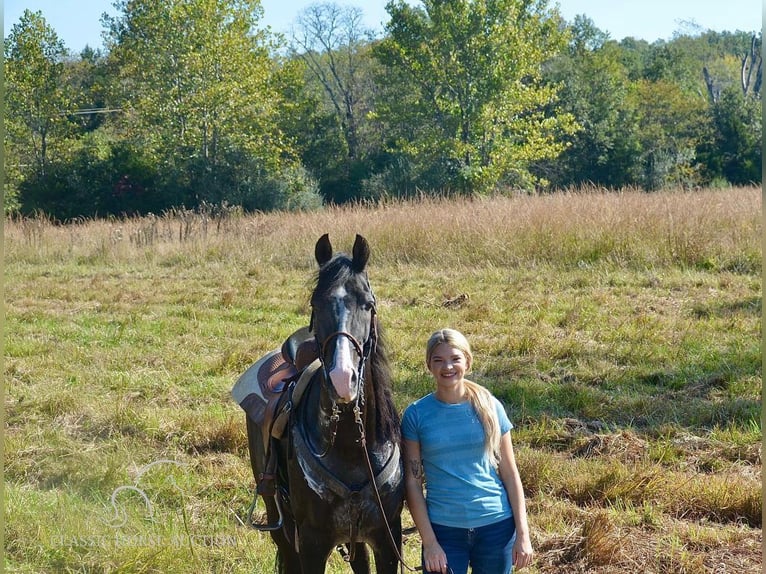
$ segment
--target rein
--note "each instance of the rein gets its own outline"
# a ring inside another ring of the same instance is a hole
[[[359,429],[360,435],[360,442],[365,458],[369,478],[386,529],[388,535],[388,539],[401,566],[411,572],[416,571],[406,563],[396,544],[393,535],[391,527],[386,516],[379,490],[375,481],[374,474],[369,454],[366,445],[366,437],[360,411],[356,406],[354,410],[355,416],[355,421]]]

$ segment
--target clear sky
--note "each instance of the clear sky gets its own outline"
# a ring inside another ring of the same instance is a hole
[[[762,28],[762,0],[558,0],[560,11],[569,22],[578,14],[585,14],[593,20],[597,27],[608,32],[613,39],[620,40],[628,35],[651,42],[659,39],[670,40],[676,31],[690,31],[686,23],[696,24],[704,30],[729,31],[756,31]],[[101,33],[103,29],[100,20],[104,12],[115,13],[112,0],[4,0],[4,37],[26,9],[41,11],[48,23],[71,50],[78,52],[86,45],[102,47]],[[299,12],[308,5],[327,0],[261,0],[264,11],[264,24],[279,32],[287,31]],[[363,10],[367,26],[380,32],[388,18],[385,8],[386,0],[336,0],[332,4],[358,6]],[[407,0],[412,4],[418,4],[417,0]]]

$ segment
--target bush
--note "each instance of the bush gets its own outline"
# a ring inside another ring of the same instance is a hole
[[[246,211],[312,211],[322,208],[323,200],[316,181],[301,165],[294,165],[284,169],[278,176],[263,172],[254,178],[249,186],[246,194],[242,199],[242,205]]]

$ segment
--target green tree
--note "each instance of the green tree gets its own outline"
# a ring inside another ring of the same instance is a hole
[[[119,113],[119,109],[109,108],[113,100],[114,83],[107,57],[100,51],[87,46],[79,53],[79,58],[69,59],[65,66],[65,80],[69,86],[72,94],[72,113],[69,117],[85,132],[92,131],[108,123],[115,113]]]
[[[558,87],[542,83],[541,64],[556,54],[566,43],[565,31],[557,12],[547,6],[547,0],[424,0],[422,9],[413,7],[401,0],[391,0],[386,8],[391,18],[386,28],[388,35],[375,48],[376,55],[387,68],[389,87],[386,99],[378,109],[395,133],[395,146],[407,164],[418,165],[421,173],[430,173],[428,186],[463,192],[486,192],[502,183],[529,188],[536,182],[528,168],[533,162],[558,155],[564,147],[560,137],[573,131],[574,124],[570,115],[549,113]]]
[[[294,180],[296,159],[290,143],[279,128],[279,115],[284,103],[277,88],[279,71],[270,53],[276,46],[268,31],[257,28],[262,12],[259,0],[119,0],[114,5],[122,14],[105,20],[109,30],[111,57],[118,68],[124,92],[121,101],[129,137],[146,149],[155,160],[158,172],[164,174],[164,193],[168,203],[195,206],[204,201],[215,203],[227,201],[255,209],[282,208],[289,203],[291,193],[303,193],[312,187],[309,182]],[[286,180],[297,184],[274,188],[283,172],[291,174]]]
[[[569,139],[570,145],[558,158],[538,163],[537,169],[558,188],[572,185],[593,184],[614,188],[618,188],[637,183],[640,173],[638,123],[637,110],[630,95],[632,88],[628,70],[623,63],[624,49],[609,38],[608,34],[598,29],[590,19],[584,16],[576,16],[571,26],[571,38],[568,50],[548,63],[545,74],[548,82],[561,85],[559,96],[561,108],[572,114],[582,128]]]
[[[618,45],[620,49],[620,61],[625,69],[630,81],[635,81],[644,77],[645,70],[652,55],[653,48],[647,41],[638,39],[631,37],[626,37],[619,41]]]
[[[715,37],[719,50],[718,57],[706,60],[702,70],[709,100],[708,116],[711,127],[711,135],[699,147],[699,154],[704,164],[708,179],[723,179],[734,184],[746,184],[762,181],[762,149],[762,108],[760,104],[760,95],[762,80],[761,34],[751,34],[748,38],[742,31],[732,35],[725,33]]]
[[[751,94],[745,95],[736,85],[721,90],[716,101],[710,107],[709,114],[712,127],[712,136],[700,146],[700,156],[704,163],[708,179],[725,180],[734,185],[747,185],[762,182],[762,110],[760,98]]]
[[[357,159],[361,154],[359,133],[366,113],[370,110],[370,83],[369,66],[364,61],[368,56],[365,49],[373,34],[362,26],[362,9],[354,7],[343,7],[330,3],[311,5],[299,14],[297,27],[292,36],[293,54],[304,62],[311,76],[321,87],[328,105],[334,113],[341,128],[346,145],[348,156],[351,160]]]
[[[586,17],[577,17],[571,26],[572,37],[568,53],[553,59],[546,67],[546,79],[561,84],[560,100],[564,109],[572,113],[584,129],[571,138],[571,146],[555,161],[543,162],[537,167],[559,187],[590,182],[611,187],[633,185],[651,189],[667,186],[694,187],[718,178],[739,182],[755,181],[755,170],[760,168],[760,108],[754,105],[761,82],[758,37],[739,32],[734,34],[713,32],[676,34],[671,41],[658,41],[651,45],[628,38],[618,43],[607,39]]]
[[[668,186],[679,187],[692,187],[701,183],[696,149],[708,132],[708,124],[706,120],[706,102],[701,94],[693,95],[685,92],[682,85],[666,80],[651,81],[642,79],[634,87],[633,96],[638,115],[642,174],[639,183],[646,189],[657,189]]]
[[[71,99],[65,80],[65,63],[68,53],[63,43],[39,12],[25,10],[18,23],[13,26],[4,46],[5,68],[5,140],[6,168],[5,189],[6,209],[18,207],[19,193],[23,202],[23,188],[37,187],[46,179],[52,162],[60,160],[67,147],[66,140],[74,128],[66,113],[70,106]]]
[[[332,3],[312,4],[300,13],[292,35],[291,56],[303,63],[306,71],[306,88],[315,106],[311,128],[302,132],[300,145],[305,164],[318,172],[324,195],[335,202],[359,197],[361,180],[365,178],[373,167],[370,159],[380,147],[380,137],[371,120],[377,88],[373,72],[377,64],[371,54],[372,31],[363,27],[363,11],[358,7],[343,7]],[[316,142],[321,142],[320,146],[312,145]]]

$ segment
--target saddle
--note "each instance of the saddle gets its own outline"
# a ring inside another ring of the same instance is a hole
[[[233,398],[245,411],[251,420],[260,426],[265,441],[272,432],[276,433],[276,438],[280,437],[284,427],[274,429],[272,423],[278,410],[287,395],[283,392],[291,382],[300,380],[300,375],[317,357],[316,344],[308,328],[301,328],[293,333],[285,340],[280,349],[275,349],[259,359],[240,376],[231,392]],[[296,389],[292,389],[294,395]]]
[[[309,329],[304,327],[296,331],[285,340],[280,349],[273,350],[257,361],[240,376],[231,392],[233,398],[245,411],[248,417],[260,427],[265,457],[264,469],[258,478],[255,497],[247,518],[253,526],[260,530],[275,530],[282,526],[281,508],[276,493],[276,480],[277,460],[274,445],[284,434],[293,407],[299,402],[304,391],[319,365],[317,345]],[[274,497],[280,517],[277,525],[256,525],[251,520],[258,494],[264,497]]]

